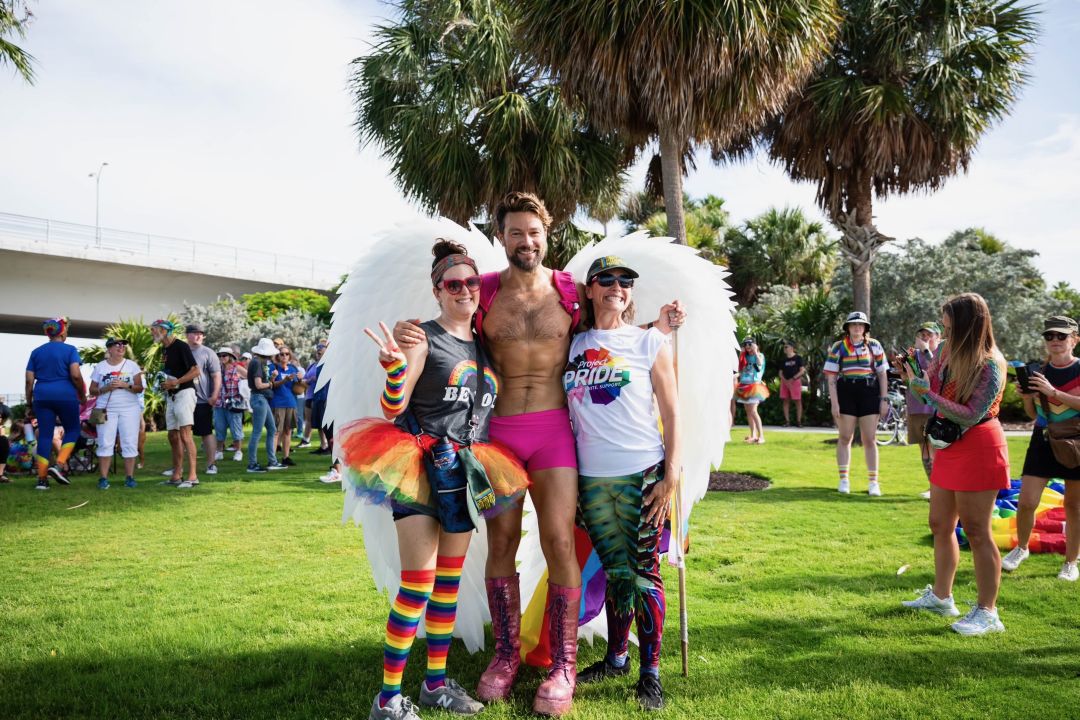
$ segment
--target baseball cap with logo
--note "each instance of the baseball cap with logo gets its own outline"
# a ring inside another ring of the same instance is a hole
[[[624,260],[617,256],[604,256],[593,261],[588,271],[586,279],[586,285],[598,274],[616,269],[620,269],[626,272],[627,276],[633,278],[638,278],[639,274],[627,265]]]

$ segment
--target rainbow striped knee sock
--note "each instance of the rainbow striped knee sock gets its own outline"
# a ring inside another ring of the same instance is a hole
[[[384,669],[382,689],[379,698],[379,706],[383,706],[401,691],[402,676],[424,607],[432,593],[435,577],[435,570],[402,570],[401,575],[401,585],[388,617],[384,647]]]
[[[437,560],[434,589],[429,600],[425,616],[425,629],[427,640],[427,664],[425,681],[429,691],[445,685],[447,657],[451,642],[456,616],[459,586],[464,558],[439,556]]]

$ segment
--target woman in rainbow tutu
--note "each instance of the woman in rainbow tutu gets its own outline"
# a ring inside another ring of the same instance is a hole
[[[764,443],[762,422],[758,410],[758,405],[769,397],[769,391],[762,379],[765,367],[765,357],[760,351],[753,337],[745,337],[743,341],[738,363],[738,375],[735,390],[736,403],[742,404],[746,412],[749,429],[749,434],[745,440],[746,443],[759,444]]]
[[[349,492],[393,511],[401,564],[400,588],[390,612],[386,632],[382,690],[373,702],[369,719],[415,720],[417,707],[401,693],[402,674],[423,613],[427,640],[427,666],[418,704],[471,716],[484,707],[446,674],[446,660],[456,617],[459,580],[471,536],[481,517],[496,514],[519,499],[528,486],[527,472],[510,451],[487,442],[488,425],[499,387],[480,343],[473,336],[471,321],[478,304],[480,280],[476,264],[461,245],[442,239],[434,244],[431,280],[441,315],[421,325],[428,339],[403,351],[396,345],[388,328],[380,322],[383,338],[366,327],[365,332],[377,345],[387,380],[381,402],[385,419],[365,418],[344,427],[338,444]]]

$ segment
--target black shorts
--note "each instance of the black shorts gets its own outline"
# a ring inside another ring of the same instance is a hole
[[[1054,456],[1050,444],[1049,439],[1045,437],[1044,428],[1036,427],[1033,431],[1026,454],[1022,471],[1023,475],[1050,479],[1054,478],[1066,480],[1080,480],[1080,468],[1068,468],[1060,464]]]
[[[201,438],[210,435],[214,434],[213,419],[213,407],[208,404],[203,403],[199,403],[195,406],[193,418],[193,436]]]
[[[878,384],[876,377],[871,383],[859,380],[854,381],[838,379],[836,387],[840,414],[858,417],[881,414],[881,402]]]
[[[313,402],[314,402],[312,398],[309,398],[305,399],[304,404],[305,408],[309,410],[313,408]]]
[[[323,422],[326,406],[326,401],[324,400],[312,401],[310,422],[312,427],[321,430]]]

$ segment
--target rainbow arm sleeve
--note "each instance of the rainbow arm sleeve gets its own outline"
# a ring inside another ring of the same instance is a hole
[[[380,402],[385,414],[391,416],[400,415],[404,410],[404,387],[408,364],[402,359],[385,363],[381,363],[385,370],[387,375],[385,386]]]

